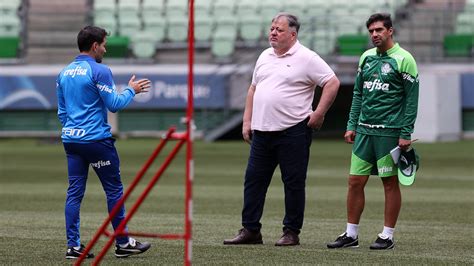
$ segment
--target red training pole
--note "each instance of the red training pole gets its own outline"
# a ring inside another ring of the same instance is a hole
[[[188,101],[186,117],[186,128],[187,132],[186,137],[186,181],[185,204],[185,241],[184,264],[188,266],[191,265],[192,257],[192,215],[193,211],[192,192],[192,185],[194,174],[194,167],[192,147],[194,135],[194,122],[193,115],[194,111],[193,96],[193,81],[194,73],[193,75],[194,55],[194,0],[189,0],[189,6],[188,11],[189,15],[188,26]]]

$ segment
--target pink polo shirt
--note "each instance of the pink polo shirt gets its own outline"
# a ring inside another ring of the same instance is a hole
[[[302,121],[312,113],[311,107],[314,95],[314,90],[316,86],[323,87],[329,79],[335,75],[333,71],[325,61],[313,51],[303,46],[297,41],[286,53],[280,56],[276,55],[272,47],[264,50],[257,60],[253,75],[252,83],[256,88],[253,100],[253,105],[251,125],[251,130],[268,131],[280,131],[288,128]]]

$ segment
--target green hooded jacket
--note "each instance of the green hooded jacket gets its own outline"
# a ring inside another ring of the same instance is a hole
[[[387,51],[383,53],[378,53],[376,48],[368,49],[360,58],[358,71],[353,92],[353,97],[352,104],[346,129],[369,135],[390,136],[398,137],[403,139],[410,140],[417,114],[419,87],[418,72],[416,63],[412,55],[395,43],[395,45]]]

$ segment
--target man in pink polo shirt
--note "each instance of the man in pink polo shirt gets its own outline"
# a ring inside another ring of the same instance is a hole
[[[297,38],[300,25],[296,16],[286,13],[279,13],[273,18],[269,34],[269,42],[271,47],[262,52],[257,61],[253,75],[252,83],[248,91],[243,119],[242,135],[245,141],[251,144],[251,148],[244,182],[244,201],[242,213],[242,228],[234,238],[224,240],[224,244],[263,244],[260,221],[263,211],[266,193],[275,169],[280,166],[285,195],[285,216],[283,220],[283,235],[274,245],[279,246],[299,245],[299,234],[303,224],[305,200],[305,184],[312,134],[312,129],[318,129],[322,126],[326,112],[332,104],[337,94],[340,83],[333,71],[317,54],[300,44]],[[311,108],[316,85],[323,89],[321,98],[315,112]]]

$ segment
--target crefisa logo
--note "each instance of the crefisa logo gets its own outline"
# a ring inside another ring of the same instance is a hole
[[[105,161],[99,160],[98,162],[94,163],[90,163],[90,165],[94,168],[100,169],[102,167],[111,165],[111,164],[110,160]]]
[[[390,85],[387,83],[383,83],[380,79],[376,79],[373,81],[364,81],[363,86],[363,88],[368,89],[369,92],[371,92],[374,90],[388,91]]]

